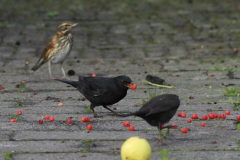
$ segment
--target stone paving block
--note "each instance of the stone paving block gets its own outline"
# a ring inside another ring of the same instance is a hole
[[[217,150],[221,149],[230,150],[237,150],[238,148],[238,144],[236,141],[232,140],[220,140],[216,142],[218,143],[212,143],[212,140],[196,140],[192,141],[182,140],[165,140],[164,143],[168,145],[163,146],[156,143],[157,140],[153,141],[152,140],[147,141],[149,142],[152,149],[153,150],[160,150],[164,149],[171,150],[178,150],[182,149],[187,150]],[[116,141],[102,141],[98,142],[91,142],[90,145],[90,150],[93,151],[101,151],[118,150],[123,143],[124,142],[119,141],[115,142]]]
[[[81,152],[85,147],[84,143],[80,141],[63,141],[65,142],[57,141],[19,141],[21,142],[13,141],[1,141],[0,144],[0,150],[4,152],[13,152],[11,151],[18,152],[41,152],[70,152],[68,151],[77,152]]]
[[[3,153],[0,154],[0,159],[3,159],[4,160],[7,154]]]
[[[51,160],[59,160],[57,159],[66,160],[80,160],[78,159],[84,160],[88,160],[92,159],[97,160],[107,160],[105,159],[112,160],[117,160],[121,159],[121,157],[119,153],[53,153],[43,154],[39,153],[37,154],[13,154],[12,157],[13,160],[32,160],[33,157],[34,159],[35,160],[42,160],[46,159]]]
[[[128,39],[128,37],[127,36],[119,35],[121,36],[116,36],[110,35],[109,38],[109,40],[108,40],[110,44],[115,45],[128,45],[129,44]]]
[[[194,159],[199,160],[205,159],[206,160],[213,160],[217,159],[222,160],[229,159],[234,160],[238,160],[240,157],[239,151],[169,151],[167,157],[170,159],[175,160],[179,160],[183,159],[186,160],[190,160]]]
[[[94,140],[94,143],[98,141],[99,140],[112,140],[117,142],[120,140],[125,140],[133,136],[139,136],[146,139],[154,139],[158,133],[157,131],[155,132],[150,132],[150,134],[145,132],[139,132],[121,131],[123,132],[115,131],[90,131],[88,134],[87,131],[70,131],[72,132],[66,131],[60,131],[62,132],[54,131],[19,131],[21,132],[16,132],[13,138],[13,139],[18,140],[26,140],[30,139],[39,140],[62,140],[60,139],[69,140],[84,140],[82,139],[89,140]],[[71,141],[69,142],[73,142],[75,141]]]
[[[112,59],[121,58],[123,57],[121,52],[118,50],[105,50],[104,53],[104,58],[108,59]]]
[[[98,15],[98,20],[103,21],[116,21],[117,19],[116,14],[115,16],[114,12],[109,11],[107,12],[99,12]]]
[[[126,34],[127,32],[127,26],[125,25],[118,25],[111,27],[110,32],[114,34]]]
[[[12,135],[12,132],[10,131],[1,131],[0,138],[1,141],[9,140]],[[1,157],[1,156],[0,155],[0,157]]]

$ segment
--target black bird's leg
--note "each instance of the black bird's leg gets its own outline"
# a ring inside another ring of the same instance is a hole
[[[118,114],[106,106],[104,104],[103,107],[107,109],[113,113],[114,115],[115,116],[116,116],[117,118]]]
[[[163,144],[161,136],[161,129],[162,131],[161,123],[158,123],[159,136],[157,144],[158,144],[160,141],[162,146]]]
[[[101,117],[97,115],[94,110],[95,104],[94,106],[91,102],[90,108],[94,114],[94,118],[98,118]]]
[[[161,129],[167,128],[168,130],[167,134],[168,132],[169,134],[169,129],[173,129],[174,126],[170,125],[166,126],[165,126]]]

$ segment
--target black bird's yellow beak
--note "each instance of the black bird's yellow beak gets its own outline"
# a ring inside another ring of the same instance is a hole
[[[126,84],[125,86],[135,91],[137,87],[135,84],[129,83],[130,84]]]

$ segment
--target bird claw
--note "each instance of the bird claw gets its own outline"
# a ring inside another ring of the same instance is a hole
[[[103,118],[103,116],[98,116],[97,114],[93,116],[95,117],[93,118]]]
[[[64,76],[62,77],[61,78],[61,79],[65,79],[69,80],[71,79],[65,76]]]

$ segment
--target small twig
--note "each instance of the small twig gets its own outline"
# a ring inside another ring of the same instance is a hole
[[[145,80],[144,80],[140,82],[140,84],[144,82],[145,82],[151,85],[159,87],[167,88],[171,89],[175,87],[173,86],[168,86],[155,84]]]

